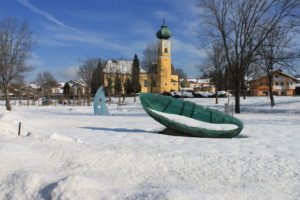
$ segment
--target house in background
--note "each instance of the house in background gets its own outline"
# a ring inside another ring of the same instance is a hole
[[[60,82],[62,83],[58,83],[57,86],[51,88],[51,93],[54,94],[62,95],[63,93],[63,88],[65,84],[64,82]]]
[[[296,84],[295,93],[296,95],[300,95],[300,75],[296,75],[296,80],[297,78]]]
[[[86,94],[86,83],[81,79],[77,79],[79,80],[71,80],[65,83],[64,86],[65,90],[67,90],[69,94],[67,95],[74,96],[81,96],[85,94]]]
[[[185,79],[180,79],[180,82],[181,88],[189,88],[194,91],[196,92],[201,91],[215,92],[215,86],[210,84],[210,79],[192,78],[183,78]]]
[[[296,84],[297,80],[296,78],[290,75],[285,73],[280,70],[277,70],[273,72],[273,93],[274,95],[283,96],[290,96],[295,95]],[[267,76],[264,76],[250,82],[250,91],[251,95],[256,96],[265,96],[269,95],[269,91],[268,80]]]

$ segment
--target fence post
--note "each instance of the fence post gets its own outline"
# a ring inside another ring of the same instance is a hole
[[[19,122],[18,131],[18,136],[20,136],[21,132],[21,122]]]

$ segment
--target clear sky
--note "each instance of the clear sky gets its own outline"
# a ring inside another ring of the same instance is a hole
[[[199,76],[199,71],[195,66],[201,63],[201,58],[204,54],[202,49],[200,49],[199,29],[200,21],[198,12],[196,6],[196,0],[80,0],[0,0],[0,18],[7,17],[14,17],[20,20],[26,20],[29,24],[35,36],[38,40],[38,44],[32,53],[32,57],[28,62],[35,67],[34,71],[28,74],[26,80],[34,80],[39,72],[50,71],[54,74],[58,81],[65,81],[76,78],[76,68],[78,68],[79,59],[84,59],[88,57],[93,57],[105,59],[133,59],[135,52],[142,60],[142,53],[148,43],[157,41],[155,34],[161,26],[164,17],[172,33],[172,59],[173,63],[176,68],[181,68],[191,77]]]

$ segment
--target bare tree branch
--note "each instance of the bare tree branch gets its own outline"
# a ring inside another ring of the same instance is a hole
[[[0,87],[4,92],[6,100],[6,109],[11,110],[9,95],[9,90],[11,86],[12,81],[18,77],[22,76],[26,72],[31,71],[31,67],[28,67],[25,62],[30,55],[30,53],[36,42],[33,39],[32,34],[26,22],[20,23],[12,18],[5,18],[0,21]]]

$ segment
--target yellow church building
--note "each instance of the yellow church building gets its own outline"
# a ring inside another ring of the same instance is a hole
[[[172,65],[171,52],[171,32],[167,26],[164,21],[160,29],[156,34],[156,36],[159,40],[158,45],[158,52],[157,63],[152,66],[154,67],[147,72],[140,66],[140,78],[141,92],[163,93],[164,92],[179,91],[179,79],[177,73]],[[131,60],[108,60],[108,61],[104,69],[105,76],[105,80],[107,80],[106,76],[110,76],[113,80],[117,71],[120,75],[122,80],[128,79],[126,78],[131,78],[131,73],[133,61]],[[109,84],[105,81],[105,86]]]

